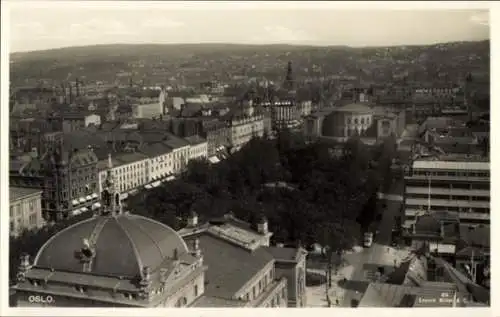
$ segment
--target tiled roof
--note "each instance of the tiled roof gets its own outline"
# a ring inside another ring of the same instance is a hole
[[[260,248],[252,252],[219,238],[217,238],[207,233],[203,233],[199,238],[201,250],[204,258],[204,263],[209,267],[205,274],[205,295],[210,296],[226,298],[231,298],[238,291],[253,277],[268,264],[275,259],[265,250]]]
[[[197,135],[193,135],[193,136],[186,137],[185,139],[189,144],[193,145],[197,145],[203,143],[207,142],[206,141],[205,139]]]
[[[232,307],[236,308],[237,307],[243,307],[248,304],[248,302],[240,300],[231,300],[233,299],[222,298],[211,296],[210,296],[203,295],[197,299],[192,303],[190,307],[194,307],[207,308],[211,307],[218,308],[224,307],[227,308]]]
[[[263,247],[265,250],[273,256],[275,260],[280,261],[294,261],[298,260],[300,249],[296,248],[273,247]]]
[[[70,160],[70,164],[75,167],[82,166],[84,166],[98,162],[98,158],[97,157],[93,151],[88,149],[86,150],[80,150],[77,152],[72,154]]]
[[[415,286],[419,286],[427,280],[427,262],[425,257],[421,256],[413,255],[411,258],[404,262],[390,274],[386,282],[389,284],[406,285]]]
[[[9,198],[10,202],[11,202],[28,197],[32,195],[38,194],[42,192],[42,190],[30,188],[14,187],[9,187]]]
[[[116,158],[119,161],[125,163],[123,164],[127,164],[139,161],[144,160],[148,158],[147,156],[141,153],[137,152],[133,153],[126,153],[117,155]]]
[[[154,157],[171,152],[172,150],[171,148],[162,143],[154,143],[152,144],[148,144],[142,147],[141,147],[140,151],[150,157]]]
[[[173,149],[181,148],[187,146],[189,146],[189,143],[181,138],[175,136],[171,134],[169,134],[168,139],[162,142]]]
[[[334,110],[337,111],[344,112],[344,111],[348,112],[367,113],[372,113],[373,111],[373,109],[366,105],[359,103],[353,103],[346,105],[336,109]]]
[[[489,248],[490,246],[491,235],[490,234],[491,230],[489,225],[484,225],[476,227],[471,229],[466,225],[460,225],[460,238],[464,241],[469,245],[474,246],[481,246]]]
[[[439,298],[442,292],[453,292],[455,289],[455,285],[448,283],[434,283],[431,285],[420,287],[378,283],[370,283],[362,298],[359,303],[358,307],[424,307],[425,305],[420,304],[415,300],[419,297],[430,298]],[[441,304],[440,306],[452,307],[451,301],[450,303]],[[436,303],[428,306],[436,306]]]

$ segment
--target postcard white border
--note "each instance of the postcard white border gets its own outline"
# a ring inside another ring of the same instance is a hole
[[[137,309],[53,308],[33,309],[8,307],[8,244],[8,178],[8,123],[9,75],[8,71],[9,60],[9,8],[30,6],[40,8],[75,6],[84,7],[101,7],[126,9],[167,7],[179,9],[198,10],[255,9],[259,8],[274,9],[332,9],[425,10],[448,9],[490,9],[491,69],[492,79],[500,78],[500,40],[492,38],[500,33],[500,7],[497,3],[484,1],[478,2],[427,2],[423,1],[409,2],[314,2],[210,2],[187,2],[133,1],[129,2],[119,1],[5,1],[1,2],[1,107],[0,111],[1,129],[1,172],[0,200],[3,208],[0,214],[1,250],[0,264],[1,271],[0,280],[5,281],[0,284],[0,316],[64,316],[68,315],[81,316],[161,316],[169,315],[198,317],[203,316],[237,316],[241,317],[258,315],[263,316],[302,316],[306,314],[315,316],[337,314],[344,316],[387,316],[395,313],[401,316],[472,316],[490,316],[500,312],[494,298],[500,299],[499,287],[500,283],[500,276],[494,269],[500,261],[500,256],[493,250],[492,253],[492,308],[460,308],[456,309],[440,308],[418,309],[388,308],[361,308],[351,309],[345,308],[263,309]],[[500,176],[494,158],[500,155],[500,151],[495,145],[500,130],[493,125],[491,131],[491,156],[492,194],[491,199],[492,227],[500,230],[500,217],[495,215],[498,198],[494,193]],[[492,122],[499,122],[497,108],[500,103],[500,94],[493,91],[496,81],[491,82],[491,110]],[[496,250],[497,243],[495,238],[500,235],[492,228],[492,249]]]

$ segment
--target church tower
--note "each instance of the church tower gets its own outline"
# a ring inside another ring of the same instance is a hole
[[[116,191],[115,184],[115,180],[113,174],[113,167],[111,154],[108,154],[108,167],[106,179],[104,183],[104,188],[101,197],[103,204],[103,214],[108,214],[117,215],[122,213],[122,207],[120,197],[120,193]]]
[[[288,90],[293,90],[294,88],[294,83],[292,67],[292,63],[290,60],[287,65],[286,78],[285,76],[284,88]]]

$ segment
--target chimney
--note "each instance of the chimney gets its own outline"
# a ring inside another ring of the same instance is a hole
[[[199,239],[197,238],[196,237],[193,241],[192,252],[196,257],[200,257],[201,255],[201,250],[199,244]]]
[[[79,97],[80,95],[80,84],[78,78],[76,80],[76,96]]]
[[[259,220],[257,225],[257,229],[258,233],[264,235],[268,234],[268,221],[266,217],[264,216],[262,216]]]
[[[188,227],[194,227],[198,226],[198,214],[193,210],[192,210],[189,215],[187,219],[187,221]]]
[[[22,282],[25,281],[26,273],[30,270],[31,266],[29,259],[29,254],[25,253],[23,253],[20,258],[20,263],[18,269],[18,273],[17,278],[18,282]]]

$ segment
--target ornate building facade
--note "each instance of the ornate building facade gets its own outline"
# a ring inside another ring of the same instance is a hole
[[[129,213],[121,206],[119,194],[115,189],[115,182],[111,163],[101,198],[103,205],[92,218],[82,221],[61,231],[48,240],[41,248],[32,262],[27,254],[22,256],[17,277],[17,283],[13,288],[15,305],[33,307],[247,307],[301,307],[306,305],[305,286],[305,260],[307,252],[301,248],[269,247],[272,234],[268,229],[266,219],[262,218],[255,226],[237,219],[231,215],[201,223],[194,211],[188,218],[186,227],[177,232],[169,227],[151,219]]]

